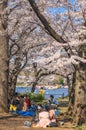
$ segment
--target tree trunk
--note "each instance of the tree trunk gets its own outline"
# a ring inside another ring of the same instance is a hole
[[[69,87],[69,98],[68,111],[68,115],[72,116],[73,114],[74,107],[75,99],[75,84],[76,74],[75,76],[76,72],[73,73],[72,85],[70,86]]]
[[[10,78],[9,88],[9,92],[8,90],[9,96],[10,100],[11,99],[15,93],[16,86],[17,80],[17,76],[14,74],[10,76],[11,80]]]
[[[38,82],[37,77],[38,77],[37,74],[37,63],[33,63],[34,76],[34,83],[33,81],[31,92],[33,93],[35,91],[35,87],[37,84],[37,80]]]
[[[74,109],[73,122],[77,123],[78,125],[82,125],[81,124],[86,122],[86,64],[80,64],[80,68],[79,71],[76,72],[76,79],[75,94],[75,100]]]
[[[81,125],[81,124],[86,122],[86,63],[80,63],[79,68],[80,69],[76,71],[76,77],[75,92],[75,100],[74,109],[73,122],[75,122],[79,125]],[[82,45],[80,51],[79,50],[79,55],[84,58],[86,58],[86,45]]]
[[[33,63],[34,76],[34,83],[33,81],[31,92],[33,93],[35,90],[35,88],[39,80],[43,74],[41,69],[37,71],[37,63]]]
[[[7,40],[5,36],[0,36],[0,113],[7,112],[8,110],[8,106],[7,108],[8,102],[8,85],[7,87],[8,83],[8,54],[7,56],[8,52],[8,45]],[[5,25],[5,20],[4,19],[0,20],[0,31],[3,33],[5,31],[6,23]],[[0,4],[0,13],[2,13],[6,5],[7,0],[6,2],[6,0],[2,0],[2,4]],[[2,25],[2,21],[3,20],[3,23]]]
[[[33,93],[35,91],[35,87],[37,84],[37,82],[33,82],[31,92]]]

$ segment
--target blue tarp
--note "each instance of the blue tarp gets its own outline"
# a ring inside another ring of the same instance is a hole
[[[28,111],[23,111],[17,110],[17,114],[24,116],[34,116],[35,114],[35,112],[27,110]]]
[[[19,110],[15,111],[17,112],[17,114],[24,116],[34,116],[37,108],[37,106],[35,105],[33,106],[26,111]]]
[[[16,114],[18,114],[22,116],[34,116],[36,114],[37,106],[36,105],[30,108],[26,111],[18,110],[17,109]],[[60,113],[59,110],[55,110],[55,115],[58,115]]]

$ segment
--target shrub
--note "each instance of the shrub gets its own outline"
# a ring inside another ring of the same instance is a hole
[[[37,94],[29,93],[28,96],[30,99],[36,102],[39,102],[44,100],[44,96],[40,95],[42,94]]]
[[[64,79],[62,78],[60,78],[59,81],[60,84],[64,84]]]

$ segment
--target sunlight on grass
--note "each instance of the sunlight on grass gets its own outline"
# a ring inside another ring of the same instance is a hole
[[[63,98],[58,98],[58,99],[59,102],[64,101],[62,102],[66,101],[69,101],[69,97],[65,97]]]
[[[58,108],[60,111],[60,113],[64,113],[67,112],[67,107],[58,107]]]
[[[72,127],[76,129],[77,127],[77,130],[86,130],[86,125],[78,126],[77,125],[77,124],[73,126]]]

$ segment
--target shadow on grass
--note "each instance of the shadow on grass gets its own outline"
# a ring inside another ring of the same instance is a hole
[[[68,107],[68,101],[60,101],[59,104],[60,107]]]
[[[18,117],[20,115],[14,114],[13,115],[5,116],[0,117],[0,119],[8,119],[9,118]]]

